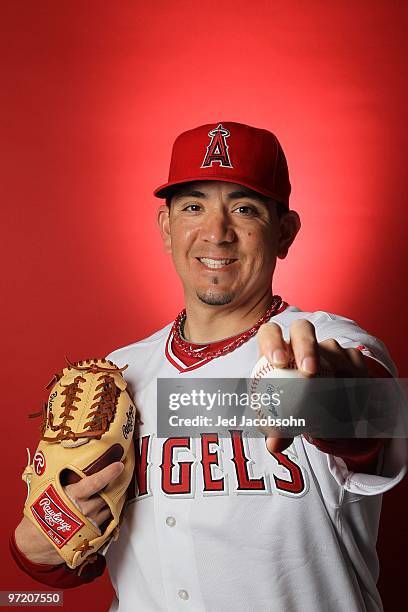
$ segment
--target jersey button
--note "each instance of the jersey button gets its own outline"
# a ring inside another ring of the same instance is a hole
[[[166,519],[166,522],[167,526],[172,527],[174,527],[176,524],[176,519],[174,517],[170,516],[169,515]]]
[[[188,600],[189,599],[189,595],[187,591],[183,589],[182,589],[178,591],[178,595],[180,599],[184,600]]]

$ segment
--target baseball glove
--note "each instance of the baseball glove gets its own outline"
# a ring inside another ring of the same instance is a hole
[[[41,439],[31,465],[29,452],[28,464],[21,477],[27,483],[28,491],[23,513],[50,541],[70,568],[82,566],[96,558],[96,551],[118,536],[120,518],[135,465],[133,434],[137,412],[134,404],[126,390],[127,384],[122,375],[124,369],[105,359],[91,359],[68,364],[61,373],[55,375],[46,388],[52,387],[48,401],[44,406],[42,413]],[[100,528],[85,516],[65,492],[64,486],[97,472],[114,461],[123,461],[124,468],[120,475],[99,492],[111,511],[111,520]]]

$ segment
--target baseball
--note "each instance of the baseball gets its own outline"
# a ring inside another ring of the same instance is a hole
[[[263,356],[258,361],[254,367],[251,374],[250,392],[252,400],[252,404],[260,417],[266,420],[266,426],[280,428],[289,428],[292,435],[304,432],[307,425],[307,416],[312,415],[314,382],[315,378],[334,376],[328,363],[322,359],[317,377],[310,378],[303,376],[296,366],[296,362],[292,360],[287,368],[277,368]]]

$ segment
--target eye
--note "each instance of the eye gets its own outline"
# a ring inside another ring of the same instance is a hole
[[[200,204],[195,203],[191,203],[184,206],[183,207],[183,211],[198,212],[201,208]]]
[[[257,216],[259,213],[255,205],[243,204],[236,207],[233,212],[235,212],[243,216]]]

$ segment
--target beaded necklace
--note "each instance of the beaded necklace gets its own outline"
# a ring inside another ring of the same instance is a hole
[[[214,350],[208,350],[208,344],[200,350],[194,349],[193,345],[183,338],[183,329],[186,318],[186,309],[182,310],[174,321],[170,335],[173,341],[182,352],[190,357],[198,359],[212,359],[226,354],[234,350],[246,342],[257,333],[260,326],[266,322],[283,307],[287,306],[280,296],[273,296],[271,305],[262,317],[251,328],[236,336],[228,343]]]

